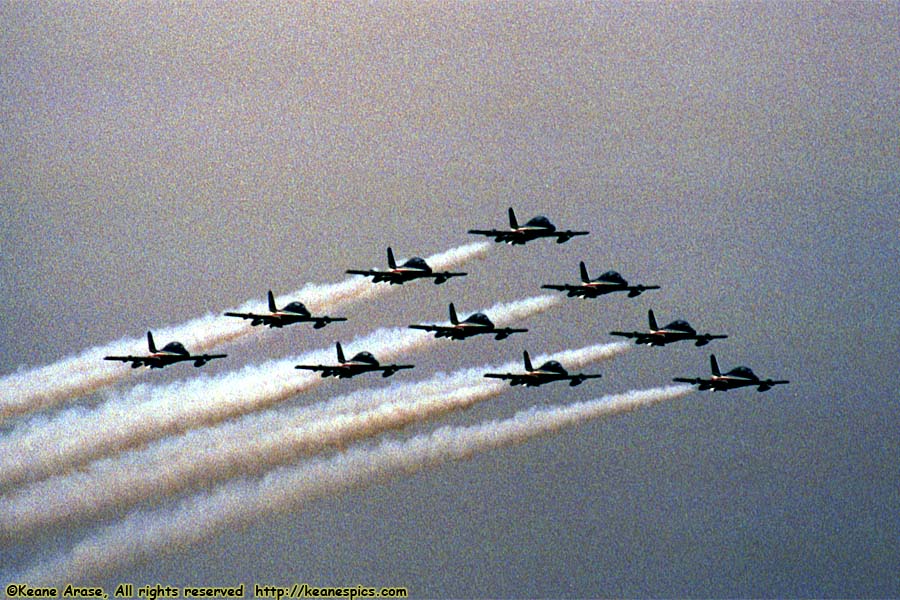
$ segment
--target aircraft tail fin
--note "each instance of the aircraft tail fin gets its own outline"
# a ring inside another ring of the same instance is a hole
[[[449,303],[449,313],[450,321],[452,325],[458,325],[459,322],[457,314],[453,303]]]
[[[648,316],[649,326],[651,331],[659,331],[659,327],[654,314],[652,310],[648,310]]]
[[[509,220],[509,224],[511,229],[516,229],[519,227],[513,208],[509,206],[508,212]]]
[[[268,292],[268,308],[270,312],[277,312],[277,307],[274,298],[273,292],[270,289]]]
[[[390,269],[396,269],[397,265],[391,247],[388,247],[387,250],[388,265]]]
[[[714,354],[710,354],[710,362],[712,375],[716,376],[720,376],[721,374],[717,361]]]
[[[590,279],[588,273],[585,263],[582,260],[579,264],[581,279],[583,283],[589,283]]]
[[[529,354],[527,350],[523,351],[524,364],[526,371],[534,371],[534,370]]]
[[[157,351],[151,331],[148,330],[147,335],[148,344],[148,348],[151,353],[156,353]]]
[[[344,363],[346,362],[343,350],[341,345],[340,342],[336,342],[337,358],[339,363]]]

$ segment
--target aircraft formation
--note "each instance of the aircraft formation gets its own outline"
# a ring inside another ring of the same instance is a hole
[[[537,215],[520,226],[511,206],[508,210],[509,229],[469,229],[468,234],[485,236],[500,244],[521,245],[542,238],[555,239],[559,245],[575,237],[589,235],[589,231],[559,230],[545,215]],[[436,286],[453,278],[467,276],[466,272],[434,271],[422,257],[414,256],[398,266],[392,248],[387,247],[388,270],[347,269],[346,273],[372,278],[372,284],[400,285],[419,279],[431,279]],[[565,292],[569,298],[595,299],[610,293],[623,292],[633,299],[646,291],[661,289],[658,285],[632,285],[618,272],[611,270],[592,280],[582,260],[579,264],[581,282],[572,284],[543,284],[542,288]],[[713,340],[728,338],[725,334],[698,333],[686,320],[676,320],[660,328],[652,310],[648,310],[649,331],[611,331],[610,335],[634,339],[637,345],[661,346],[680,341],[693,341],[698,348]],[[454,304],[449,303],[450,325],[412,324],[409,328],[435,333],[435,337],[462,340],[479,335],[493,335],[496,340],[503,340],[515,333],[528,332],[523,328],[496,327],[486,314],[477,312],[462,320],[458,318]],[[314,328],[320,329],[334,322],[346,321],[346,317],[313,316],[302,302],[292,301],[279,310],[272,292],[268,290],[268,314],[225,312],[225,316],[250,320],[252,326],[264,325],[274,329],[298,323],[312,323]],[[569,373],[558,361],[550,360],[534,369],[528,351],[523,350],[524,371],[508,373],[485,373],[484,377],[508,381],[511,386],[534,387],[557,381],[568,381],[570,386],[577,386],[589,379],[600,378],[601,374]],[[360,351],[347,361],[340,342],[336,342],[337,364],[296,365],[294,369],[318,372],[323,377],[350,378],[362,373],[379,372],[386,378],[401,370],[412,369],[415,365],[397,364],[381,364],[369,351]],[[761,392],[789,382],[785,380],[761,379],[748,367],[740,366],[722,374],[714,355],[710,355],[711,375],[709,379],[676,377],[673,381],[698,385],[700,390],[725,391],[741,387],[755,387]],[[225,358],[226,354],[191,355],[179,341],[168,342],[162,349],[157,349],[149,330],[147,336],[149,355],[105,356],[104,360],[130,362],[132,367],[161,368],[179,362],[193,362],[195,367],[201,367],[211,360]]]

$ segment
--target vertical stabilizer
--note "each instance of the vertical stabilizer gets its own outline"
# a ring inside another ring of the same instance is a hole
[[[713,376],[720,376],[721,374],[715,355],[711,354],[710,359],[711,371]]]
[[[526,349],[523,353],[524,363],[526,371],[530,372],[534,370],[530,358],[529,354]]]
[[[583,283],[589,283],[590,279],[585,264],[582,260],[579,264],[580,272],[581,279]]]
[[[458,325],[459,322],[457,314],[453,303],[449,303],[449,311],[450,321],[452,325]]]
[[[649,327],[651,331],[658,331],[659,328],[654,314],[652,310],[648,310],[648,315]]]
[[[147,334],[148,346],[150,352],[152,353],[156,353],[157,351],[151,331],[148,330]]]
[[[392,251],[391,247],[388,247],[387,250],[388,265],[390,269],[396,269],[397,265]]]
[[[340,342],[336,342],[337,358],[339,363],[342,364],[346,362],[343,350],[341,345]]]
[[[268,308],[270,312],[274,313],[278,311],[274,298],[273,292],[270,289],[268,292]]]
[[[513,208],[509,206],[508,212],[510,228],[513,229],[518,229],[518,225],[516,217]]]

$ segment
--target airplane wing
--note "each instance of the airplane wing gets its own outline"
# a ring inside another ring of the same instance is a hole
[[[699,347],[703,346],[707,344],[711,341],[715,339],[726,339],[728,336],[724,334],[719,335],[717,334],[700,334],[695,337],[695,346]]]
[[[442,284],[452,277],[460,277],[468,275],[466,272],[447,272],[434,272],[420,275],[416,275],[416,277],[428,277],[433,278],[436,285]]]
[[[695,384],[701,384],[705,382],[710,384],[711,380],[705,380],[701,378],[688,378],[676,377],[672,380],[676,382]]]
[[[320,317],[311,317],[307,320],[314,323],[313,327],[316,329],[320,329],[333,322],[347,321],[347,318],[339,317],[322,316]]]
[[[510,335],[514,333],[527,332],[529,329],[521,328],[511,328],[507,327],[505,328],[495,328],[484,333],[494,334],[496,340],[502,340],[506,338]]]
[[[414,368],[414,365],[382,365],[378,367],[370,370],[378,370],[383,371],[382,376],[386,378],[391,376],[395,374],[398,370],[406,369],[410,369]]]
[[[578,236],[588,235],[590,233],[586,231],[575,231],[568,230],[564,231],[554,231],[551,235],[557,238],[557,243],[560,244],[564,243],[568,241],[573,237]]]
[[[573,387],[579,385],[585,381],[589,379],[601,378],[603,376],[600,374],[584,374],[580,373],[567,377],[570,381],[569,385]]]
[[[500,241],[504,238],[510,237],[510,231],[505,231],[493,229],[494,230],[486,230],[470,229],[467,233],[472,234],[481,235],[495,238],[496,241]]]
[[[470,332],[466,331],[462,328],[452,326],[428,325],[415,324],[413,325],[409,325],[408,328],[426,331],[435,333],[435,338],[448,337],[459,340],[474,334],[478,332]]]
[[[379,283],[386,282],[392,285],[401,285],[409,281],[418,277],[423,277],[432,276],[433,274],[422,272],[421,274],[409,271],[400,271],[396,272],[390,271],[366,270],[356,270],[352,269],[346,271],[346,273],[372,277],[372,283]]]
[[[202,367],[208,362],[212,360],[223,358],[227,357],[227,354],[204,354],[202,355],[193,355],[189,356],[184,359],[185,360],[193,361],[195,367]]]
[[[376,283],[384,281],[392,281],[397,279],[396,274],[389,271],[367,270],[348,269],[345,273],[372,277],[374,282]]]
[[[782,384],[787,384],[790,382],[787,380],[774,380],[769,379],[767,380],[759,381],[759,385],[756,391],[763,392],[768,391],[772,386]]]
[[[317,372],[322,371],[320,372],[331,371],[340,368],[334,365],[295,365],[294,369],[307,370]]]
[[[482,376],[484,377],[510,381],[509,382],[511,386],[526,385],[541,385],[542,382],[535,378],[527,378],[523,374],[503,373],[487,373]]]
[[[270,315],[259,315],[252,313],[247,313],[225,312],[224,316],[238,317],[247,320],[251,320],[251,325],[256,326],[262,324],[272,327],[280,327],[281,325],[278,319]]]
[[[504,230],[468,230],[468,233],[486,236],[494,239],[495,242],[516,245],[522,245],[536,237],[528,232]]]
[[[610,335],[629,338],[629,339],[634,338],[636,344],[651,344],[653,340],[652,336],[645,332],[634,331],[630,332],[612,331]]]
[[[627,286],[628,294],[629,297],[635,297],[648,290],[660,289],[660,286],[656,285],[638,285],[636,286]]]
[[[334,365],[295,365],[295,369],[303,370],[307,370],[315,372],[321,372],[321,378],[334,377],[351,377],[357,373],[349,371],[349,369]]]
[[[590,288],[586,286],[567,284],[561,284],[557,285],[553,284],[546,284],[541,286],[544,289],[551,289],[566,292],[569,297],[596,298],[598,295],[608,293],[615,290],[605,290],[599,287]]]
[[[131,368],[137,368],[141,366],[152,366],[155,361],[151,357],[141,356],[132,356],[108,356],[104,357],[104,360],[115,361],[119,361],[125,363],[131,362]]]
[[[462,327],[435,325],[410,325],[409,328],[432,332],[434,332],[436,338],[447,337],[457,340],[461,340],[481,334],[490,335],[494,335],[496,340],[501,340],[506,338],[513,333],[523,332],[527,332],[527,329],[519,328],[498,328],[476,327]]]
[[[713,389],[723,389],[727,390],[729,388],[725,387],[717,388],[711,379],[693,378],[685,378],[675,377],[673,381],[682,383],[686,383],[699,386],[698,389],[702,391]]]
[[[630,332],[612,331],[611,330],[610,335],[611,335],[629,338],[639,338],[648,335],[644,332],[640,332],[634,331]]]

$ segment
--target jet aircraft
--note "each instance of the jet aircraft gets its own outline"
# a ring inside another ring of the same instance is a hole
[[[465,276],[466,272],[434,272],[422,257],[411,257],[403,265],[397,266],[391,247],[387,247],[387,254],[389,271],[348,269],[346,273],[373,277],[373,283],[387,282],[393,285],[402,284],[415,279],[424,278],[433,278],[435,284],[444,284],[449,278]]]
[[[698,334],[694,328],[685,320],[676,320],[661,328],[657,324],[653,310],[648,310],[649,332],[640,332],[636,331],[628,332],[613,331],[609,334],[630,338],[635,338],[635,343],[639,345],[663,346],[669,343],[684,340],[695,340],[695,345],[699,347],[707,344],[714,339],[724,339],[729,336],[722,334]]]
[[[462,340],[480,334],[488,334],[495,335],[495,340],[503,340],[513,333],[529,331],[527,329],[517,328],[497,328],[484,313],[477,312],[460,322],[453,303],[449,303],[449,313],[451,326],[439,325],[430,325],[412,324],[409,328],[435,332],[435,338],[447,337],[454,340]]]
[[[518,224],[513,208],[509,207],[508,211],[510,230],[482,230],[474,229],[468,230],[469,234],[482,235],[493,239],[497,242],[502,242],[513,245],[522,245],[532,240],[540,238],[556,238],[558,244],[565,243],[575,236],[589,235],[588,231],[573,231],[569,230],[557,231],[556,227],[546,216],[538,215],[529,220],[523,225]]]
[[[525,373],[486,373],[483,377],[509,380],[511,386],[523,385],[529,387],[539,386],[551,382],[568,380],[571,386],[579,385],[588,379],[603,377],[599,374],[569,374],[565,368],[557,361],[552,360],[546,362],[536,369],[533,368],[527,349],[523,352]]]
[[[251,325],[256,326],[263,324],[271,328],[280,328],[286,325],[303,322],[312,322],[315,329],[321,329],[331,322],[346,321],[346,318],[325,316],[313,316],[302,302],[294,301],[289,303],[281,309],[277,308],[272,291],[268,290],[268,307],[270,314],[262,315],[247,313],[225,312],[225,316],[238,317],[251,320]]]
[[[673,378],[673,381],[698,385],[700,390],[725,391],[741,387],[750,387],[757,386],[757,391],[764,392],[779,384],[789,384],[788,380],[775,380],[771,379],[761,380],[749,367],[739,366],[724,374],[720,372],[715,356],[710,354],[710,360],[712,376],[708,379],[698,378]]]
[[[350,360],[346,360],[340,342],[336,342],[338,365],[296,365],[295,369],[309,370],[321,372],[322,377],[350,378],[362,373],[377,371],[382,371],[382,377],[390,377],[400,369],[412,369],[415,365],[381,365],[377,359],[369,352],[365,351],[357,353]]]
[[[131,367],[136,368],[143,366],[150,368],[161,368],[174,363],[188,361],[193,361],[195,367],[201,367],[211,360],[226,357],[226,354],[213,354],[191,355],[180,342],[174,341],[167,344],[160,350],[156,348],[152,334],[149,330],[147,336],[148,346],[150,354],[145,356],[105,356],[104,360],[127,362],[132,362]]]
[[[568,297],[593,298],[613,292],[627,291],[629,297],[635,297],[648,290],[660,289],[658,285],[640,285],[630,286],[626,280],[616,271],[607,271],[595,279],[590,279],[584,261],[579,263],[582,284],[578,285],[564,284],[547,284],[540,286],[544,289],[550,289],[567,292]]]

